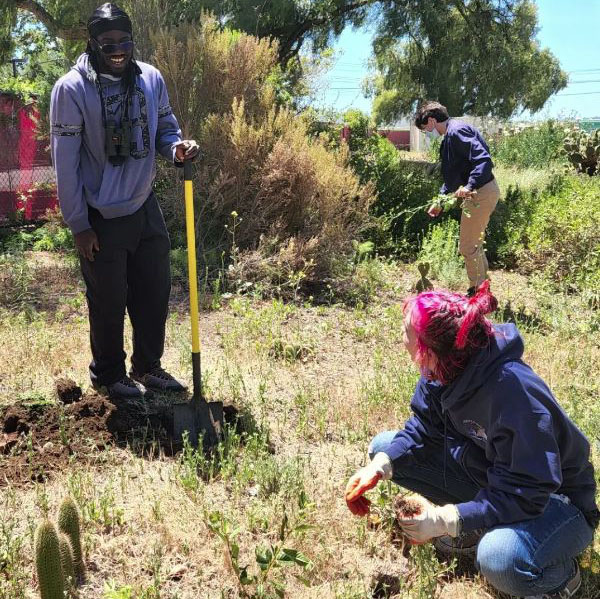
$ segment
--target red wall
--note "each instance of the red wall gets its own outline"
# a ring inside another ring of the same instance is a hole
[[[406,130],[378,130],[379,134],[385,137],[399,149],[410,149],[410,131]]]

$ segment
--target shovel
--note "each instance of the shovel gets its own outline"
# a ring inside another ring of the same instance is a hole
[[[189,443],[196,448],[202,438],[205,450],[217,445],[222,432],[223,418],[223,403],[218,401],[207,402],[203,396],[201,380],[201,362],[199,328],[198,292],[197,277],[195,226],[193,196],[192,169],[191,161],[187,160],[184,164],[184,188],[187,240],[188,265],[192,343],[193,395],[188,401],[173,404],[173,439],[177,442],[182,442],[187,431]]]

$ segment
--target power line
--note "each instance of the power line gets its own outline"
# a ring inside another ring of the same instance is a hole
[[[600,71],[600,68],[593,68],[591,69],[583,69],[568,71],[568,73],[581,73],[592,72],[596,72]]]
[[[564,97],[565,96],[576,96],[585,95],[600,94],[600,90],[598,91],[585,92],[573,93],[561,93],[555,94],[558,96]]]

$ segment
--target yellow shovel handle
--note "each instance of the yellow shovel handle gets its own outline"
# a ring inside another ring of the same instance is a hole
[[[196,253],[195,223],[194,214],[192,173],[192,166],[191,161],[184,161],[184,190],[186,221],[187,245],[188,267],[190,294],[190,313],[192,333],[192,353],[197,355],[200,351],[199,324],[198,295]]]

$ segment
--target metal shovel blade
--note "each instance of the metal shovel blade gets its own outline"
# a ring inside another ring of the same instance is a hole
[[[188,442],[196,449],[199,445],[199,440],[202,439],[204,449],[209,449],[217,445],[222,435],[223,411],[223,403],[219,401],[209,402],[192,398],[190,401],[173,404],[173,440],[179,443],[183,443],[184,435],[187,431]]]

